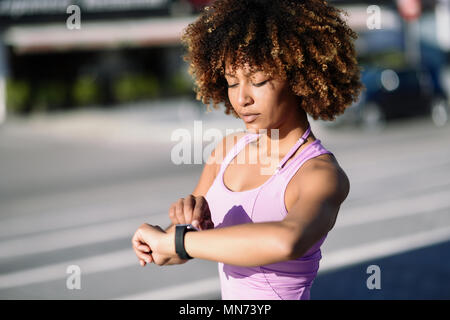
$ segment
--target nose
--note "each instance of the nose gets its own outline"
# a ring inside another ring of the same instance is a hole
[[[253,103],[253,100],[251,94],[247,85],[246,84],[242,84],[244,85],[239,86],[238,101],[239,106],[244,107]]]

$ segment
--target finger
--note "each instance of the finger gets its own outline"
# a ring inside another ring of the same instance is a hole
[[[208,202],[203,197],[203,204],[201,213],[202,219],[203,220],[211,220],[211,214]]]
[[[186,224],[185,219],[183,211],[184,204],[184,200],[185,199],[181,198],[176,202],[175,208],[175,212],[178,222],[178,224]]]
[[[148,263],[151,263],[153,259],[152,258],[151,254],[144,253],[140,251],[135,248],[133,248],[135,252],[135,253],[139,260],[142,260]]]
[[[176,214],[176,203],[174,203],[170,206],[169,211],[169,217],[172,223],[175,224],[179,224]]]
[[[155,260],[153,258],[150,254],[143,254],[142,256],[142,260],[145,260],[143,261],[147,263],[151,263]]]
[[[202,229],[201,228],[200,224],[198,220],[194,220],[191,222],[192,226],[193,226],[198,229]]]
[[[212,220],[208,219],[209,220],[204,220],[201,226],[201,230],[205,230],[212,229],[214,228],[214,224]]]
[[[212,222],[211,218],[211,214],[208,203],[205,198],[202,195],[199,200],[199,204],[200,204],[199,208],[200,210],[198,211],[196,210],[195,216],[199,216],[198,220],[199,222],[199,227],[201,230],[210,229],[214,225]]]
[[[195,205],[195,199],[193,195],[189,195],[185,200],[183,210],[186,223],[191,223],[193,216],[193,212]]]
[[[141,242],[137,237],[133,237],[132,243],[132,247],[136,254],[138,255],[147,253],[151,253],[151,248],[146,244]]]
[[[151,263],[153,259],[152,258],[150,254],[140,253],[141,252],[136,252],[136,254],[139,260],[142,260],[146,262],[147,263]]]
[[[141,245],[145,245],[145,241],[142,239],[141,234],[138,229],[135,233],[132,238],[132,244],[133,248],[136,248],[140,246]]]
[[[148,245],[144,245],[142,244],[138,246],[137,249],[142,252],[149,253],[150,251],[150,247]]]
[[[139,239],[139,236],[137,232],[135,232],[135,234],[133,236],[131,242],[132,240],[132,246],[135,247],[139,246],[141,243]]]
[[[195,220],[200,225],[203,219],[203,215],[202,211],[204,210],[205,206],[205,202],[203,197],[199,197],[195,198],[195,206],[193,210],[193,211],[192,223],[193,225]]]
[[[140,232],[136,231],[132,238],[132,247],[135,253],[139,260],[143,260],[148,263],[152,262],[152,258],[150,254],[145,254],[147,253],[142,252],[138,249],[139,247],[144,246],[149,247],[141,241],[140,236]]]
[[[143,268],[146,264],[146,262],[144,260],[139,260],[140,262],[140,264]]]

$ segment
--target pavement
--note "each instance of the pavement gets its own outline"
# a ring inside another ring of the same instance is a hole
[[[130,238],[135,228],[145,221],[163,226],[168,225],[167,210],[169,205],[179,197],[190,193],[201,173],[202,164],[175,165],[171,160],[171,152],[176,142],[172,135],[180,129],[191,133],[192,139],[207,144],[205,132],[210,129],[224,131],[243,129],[242,123],[218,110],[207,114],[194,102],[185,99],[128,105],[110,110],[95,108],[49,115],[36,115],[28,119],[9,117],[0,130],[0,263],[0,299],[220,299],[220,291],[216,263],[202,260],[191,261],[185,265],[159,268],[155,265],[140,268],[130,246]],[[429,118],[400,121],[390,124],[381,132],[366,132],[353,127],[333,129],[311,120],[312,131],[336,157],[350,178],[351,188],[349,196],[341,208],[335,227],[323,245],[320,270],[311,291],[311,299],[450,299],[450,258],[447,253],[450,240],[450,151],[448,147],[450,125],[435,128]],[[79,266],[81,270],[81,290],[67,289],[68,275],[66,271],[69,266]],[[378,266],[381,273],[381,289],[368,289],[369,266]]]

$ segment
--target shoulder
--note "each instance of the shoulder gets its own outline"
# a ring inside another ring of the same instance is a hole
[[[350,182],[348,177],[344,170],[341,167],[334,156],[330,154],[324,154],[308,160],[300,168],[294,183],[298,196],[306,196],[327,199],[339,205],[346,199],[350,190]]]

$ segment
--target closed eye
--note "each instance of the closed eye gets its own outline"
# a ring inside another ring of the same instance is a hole
[[[268,82],[268,80],[266,80],[264,81],[256,84],[252,84],[257,87],[261,87],[262,86]]]
[[[253,84],[253,86],[258,87],[260,87],[267,83],[270,80],[266,80],[264,81],[263,81],[259,83]],[[231,85],[227,84],[228,89],[229,88],[233,88],[237,86],[239,84],[235,84]]]

